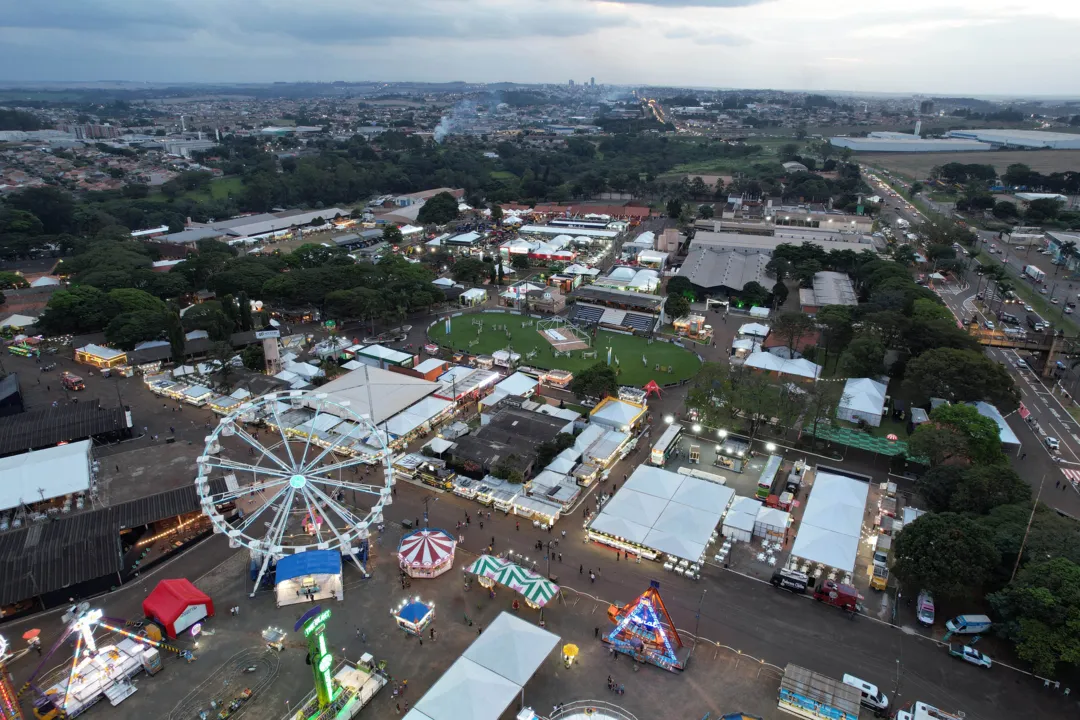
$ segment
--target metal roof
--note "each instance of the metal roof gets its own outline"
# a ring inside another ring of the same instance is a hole
[[[119,407],[101,408],[99,400],[94,399],[76,404],[48,407],[0,418],[0,456],[53,446],[61,442],[70,442],[122,430],[128,426],[125,411]]]

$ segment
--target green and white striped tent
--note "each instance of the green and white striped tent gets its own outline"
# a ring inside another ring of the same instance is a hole
[[[559,586],[530,570],[497,557],[483,555],[467,568],[466,572],[484,576],[519,593],[532,603],[542,607],[559,593]]]

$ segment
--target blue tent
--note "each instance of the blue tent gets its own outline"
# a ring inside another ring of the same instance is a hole
[[[433,612],[431,607],[422,602],[416,601],[407,604],[394,614],[398,619],[414,625],[418,625],[424,622],[428,615]]]
[[[276,574],[276,579],[278,583],[296,578],[317,575],[342,575],[342,563],[340,551],[332,550],[311,550],[304,552],[286,556],[277,561]]]

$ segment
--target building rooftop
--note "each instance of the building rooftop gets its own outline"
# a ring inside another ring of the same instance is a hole
[[[800,290],[800,305],[822,307],[828,305],[843,305],[854,306],[858,304],[857,295],[850,277],[843,273],[828,271],[823,271],[814,275],[812,288]]]
[[[740,291],[748,282],[758,282],[768,289],[770,280],[764,270],[771,257],[769,253],[748,248],[724,248],[701,245],[691,249],[679,272],[679,276],[685,277],[696,286],[704,288],[725,287],[733,291]]]

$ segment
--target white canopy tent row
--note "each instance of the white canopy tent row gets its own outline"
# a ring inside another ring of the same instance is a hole
[[[862,525],[869,489],[869,482],[819,469],[815,476],[813,484],[791,553],[792,557],[812,565],[819,565],[849,574],[854,572],[862,530]]]
[[[524,696],[524,686],[542,665],[560,640],[559,636],[504,611],[466,650],[419,700],[405,716],[405,720],[498,720],[513,701]]]
[[[614,547],[630,549],[652,559],[664,553],[694,562],[701,559],[734,495],[734,489],[706,480],[683,475],[643,464],[637,468],[612,499],[608,501],[590,524],[588,530],[591,538]]]

